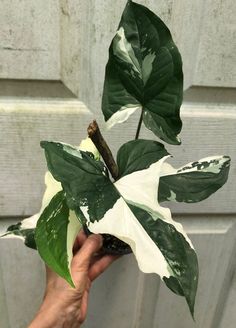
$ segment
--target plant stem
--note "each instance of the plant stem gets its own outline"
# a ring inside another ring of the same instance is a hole
[[[118,176],[118,167],[114,159],[111,151],[101,133],[97,123],[95,119],[93,122],[89,124],[88,129],[87,128],[88,135],[91,139],[101,155],[114,180],[117,180]]]
[[[136,141],[139,137],[140,132],[143,119],[143,108],[142,108],[140,117],[136,133],[135,139]]]

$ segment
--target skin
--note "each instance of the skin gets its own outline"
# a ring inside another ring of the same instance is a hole
[[[36,316],[28,328],[78,328],[85,321],[88,305],[89,291],[92,283],[99,275],[107,269],[110,264],[116,260],[119,256],[103,255],[99,251],[102,246],[102,236],[94,234],[87,237],[84,232],[80,232],[75,242],[73,251],[74,255],[72,262],[71,269],[72,276],[76,287],[75,289],[69,286],[67,282],[46,266],[46,288],[43,302]]]

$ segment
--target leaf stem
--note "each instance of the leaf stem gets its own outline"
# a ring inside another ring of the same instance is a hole
[[[93,122],[89,124],[87,131],[89,136],[95,145],[102,157],[114,180],[117,180],[118,176],[118,167],[114,159],[111,151],[101,133],[97,123],[95,119]]]
[[[140,132],[143,119],[143,108],[142,108],[140,117],[136,133],[135,139],[136,141],[139,137]]]

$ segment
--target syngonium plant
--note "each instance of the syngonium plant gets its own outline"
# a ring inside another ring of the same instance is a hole
[[[124,122],[136,111],[141,112],[135,139],[123,144],[119,150],[115,161],[95,121],[88,128],[89,137],[78,147],[58,142],[42,141],[41,146],[45,151],[48,169],[45,180],[47,186],[40,213],[9,228],[4,237],[17,236],[24,239],[26,245],[37,250],[44,261],[73,287],[74,285],[70,270],[73,243],[82,226],[87,233],[103,233],[106,252],[116,252],[120,248],[125,253],[132,251],[136,257],[140,270],[146,273],[157,273],[169,288],[175,293],[185,297],[192,315],[194,314],[194,306],[198,280],[198,261],[193,245],[180,224],[173,220],[169,209],[160,205],[163,201],[170,201],[192,203],[206,199],[226,182],[228,176],[230,161],[229,156],[213,156],[189,163],[177,169],[165,162],[170,156],[163,144],[158,141],[139,139],[139,132],[142,123],[158,137],[169,144],[179,145],[182,123],[179,115],[183,92],[183,77],[181,56],[172,38],[169,30],[162,20],[147,8],[132,1],[128,1],[123,13],[119,26],[109,49],[109,58],[106,69],[102,103],[102,110],[108,126]]]

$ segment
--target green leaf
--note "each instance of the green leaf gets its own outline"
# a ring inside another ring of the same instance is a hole
[[[109,59],[106,68],[102,106],[104,117],[109,127],[127,120],[129,116],[137,110],[143,110],[143,121],[147,128],[163,140],[172,144],[179,144],[180,142],[178,135],[181,130],[182,125],[179,114],[180,107],[182,102],[183,86],[182,59],[179,52],[175,44],[172,39],[170,32],[162,20],[147,8],[134,2],[128,1],[120,22],[118,30],[111,44],[109,51]]]
[[[190,163],[178,169],[175,169],[168,164],[163,167],[162,175],[160,179],[158,198],[159,202],[168,201],[184,202],[189,203],[198,202],[207,198],[225,184],[228,177],[230,165],[230,158],[227,156],[216,156],[212,157],[204,158],[196,162]]]
[[[169,155],[164,146],[164,145],[158,142],[149,140],[139,139],[137,140],[133,140],[126,143],[122,145],[117,154],[117,163],[119,170],[119,176],[121,177],[139,170],[147,169],[151,165],[159,160],[163,157]]]
[[[43,141],[41,145],[45,150],[48,168],[56,180],[60,181],[66,193],[66,197],[69,208],[76,211],[80,207],[87,208],[88,209],[91,221],[99,220],[114,204],[119,197],[119,194],[113,186],[106,174],[106,168],[102,162],[96,160],[86,152],[80,151],[72,146],[59,143]]]
[[[89,230],[95,233],[106,233],[111,234],[130,245],[131,248],[137,260],[140,270],[146,273],[157,273],[164,281],[169,288],[177,294],[185,296],[191,312],[193,315],[194,304],[198,279],[198,267],[197,258],[191,242],[183,230],[182,226],[172,220],[170,210],[160,206],[156,200],[160,173],[163,163],[168,156],[164,157],[152,164],[146,169],[136,171],[130,174],[125,175],[114,183],[114,187],[118,190],[121,196],[110,210],[99,221],[91,222],[88,214],[84,212],[89,226]]]
[[[59,191],[52,199],[48,206],[44,210],[37,223],[35,234],[36,243],[39,254],[47,265],[59,275],[65,279],[74,288],[74,284],[71,275],[70,268],[72,257],[72,248],[77,234],[81,228],[81,225],[79,221],[75,216],[71,216],[66,201],[64,191]]]

